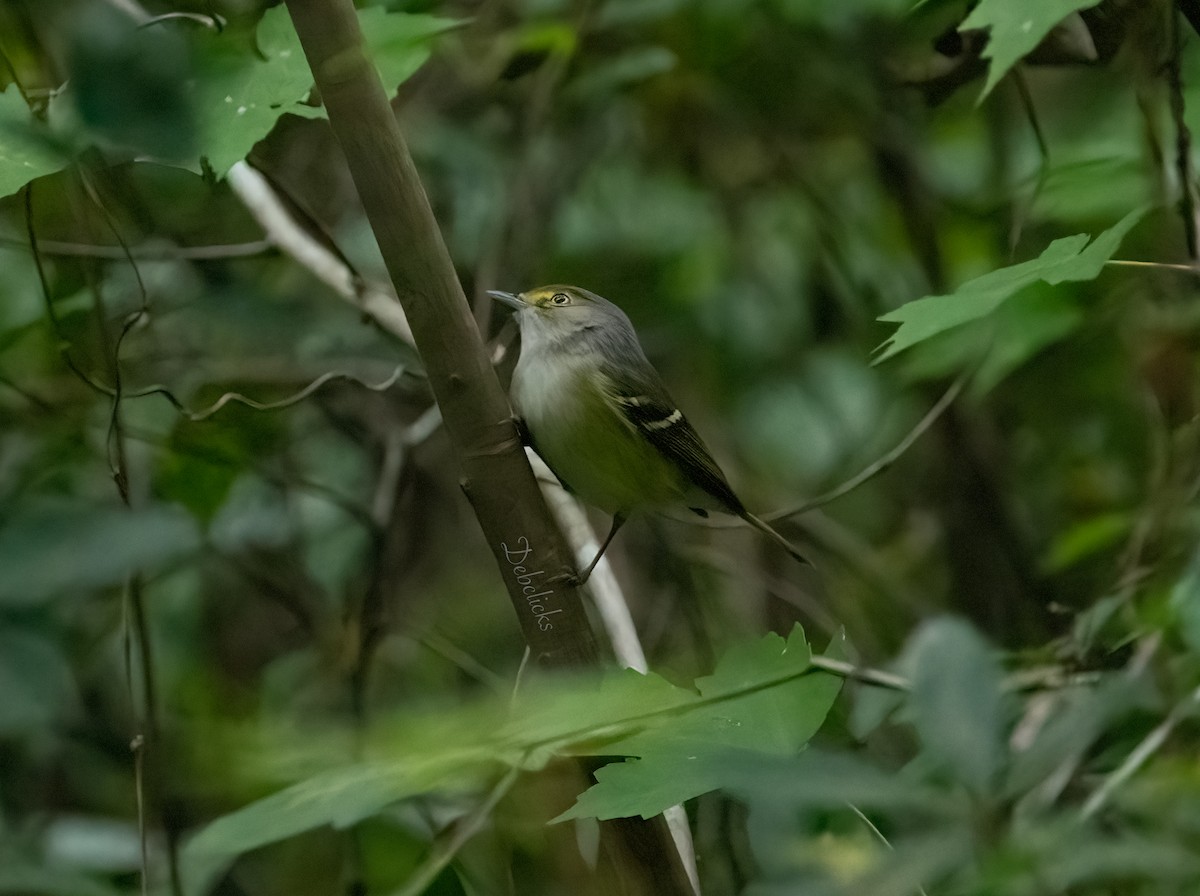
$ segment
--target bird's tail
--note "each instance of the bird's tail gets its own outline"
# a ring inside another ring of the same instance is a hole
[[[811,566],[810,561],[805,557],[785,538],[772,527],[761,519],[747,511],[740,515],[745,521],[781,546],[785,551],[800,563]]]

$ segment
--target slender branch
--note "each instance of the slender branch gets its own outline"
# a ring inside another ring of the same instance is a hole
[[[1133,260],[1120,260],[1112,259],[1103,263],[1107,265],[1117,266],[1140,267],[1180,271],[1195,274],[1200,274],[1200,265],[1195,265],[1172,263],[1156,262]]]
[[[4,375],[0,373],[0,384],[6,387],[20,396],[40,411],[45,412],[49,412],[53,410],[53,406],[48,402]]]
[[[1191,149],[1191,135],[1185,119],[1186,104],[1182,76],[1182,30],[1180,26],[1180,15],[1172,4],[1169,8],[1169,21],[1170,53],[1166,70],[1170,110],[1176,133],[1176,168],[1180,191],[1179,209],[1182,220],[1188,257],[1194,260],[1200,260],[1200,236],[1197,225],[1197,208],[1194,171]]]
[[[143,590],[145,578],[141,569],[132,569],[127,576],[125,594],[128,610],[125,616],[125,654],[127,682],[133,708],[133,664],[132,649],[136,646],[141,697],[140,713],[135,709],[139,729],[131,740],[135,766],[135,786],[138,790],[139,834],[142,853],[141,885],[144,895],[148,890],[149,864],[145,806],[149,803],[157,808],[158,821],[165,835],[167,869],[171,892],[179,896],[182,892],[179,870],[177,830],[164,810],[163,785],[165,765],[162,760],[155,657]],[[107,313],[100,284],[89,267],[88,277],[97,314],[97,324],[101,340],[110,356],[112,382],[106,444],[112,476],[122,502],[130,511],[134,505],[125,435],[121,417],[121,407],[124,395],[121,367],[121,349],[128,334],[149,316],[149,296],[139,268],[115,219],[81,167],[76,171],[85,195],[100,213],[113,236],[121,246],[134,274],[141,306],[125,317],[116,338],[108,345]],[[151,800],[142,798],[148,777]],[[85,213],[80,216],[86,223],[90,217]]]
[[[958,396],[973,373],[973,369],[961,374],[914,427],[893,449],[865,468],[860,473],[833,489],[796,507],[775,512],[763,516],[767,521],[772,522],[792,517],[823,506],[849,493],[891,466],[925,433]]]
[[[113,392],[110,388],[99,383],[75,364],[70,352],[70,345],[65,337],[59,317],[53,303],[47,274],[39,248],[39,243],[33,220],[33,181],[24,186],[24,213],[28,244],[31,251],[48,320],[58,342],[59,353],[69,370],[88,387],[100,394],[112,396]]]
[[[879,829],[868,817],[862,810],[852,803],[847,802],[846,805],[864,824],[880,843],[890,851],[895,852],[894,847],[891,843]],[[918,884],[917,888],[919,896],[928,896],[927,892],[922,885]]]
[[[170,12],[155,16],[146,21],[139,23],[138,27],[142,28],[172,20],[183,20],[196,23],[217,32],[222,32],[226,24],[225,18],[217,14],[209,15],[192,12]]]
[[[488,357],[419,176],[374,65],[367,57],[356,12],[350,0],[285,0],[326,109],[411,330],[463,475],[462,485],[495,558],[534,660],[551,667],[595,665],[599,651],[574,580],[569,549],[539,494],[505,396]],[[663,820],[628,819],[602,825],[616,872],[623,873],[633,891],[664,896],[693,892]],[[528,591],[538,570],[537,591]]]
[[[1056,690],[1073,687],[1094,686],[1100,681],[1101,675],[1096,672],[1069,672],[1059,666],[1017,671],[1006,676],[1000,687],[1006,693]],[[811,659],[812,666],[843,678],[891,690],[909,692],[912,687],[911,682],[905,677],[886,671],[854,664],[822,656],[814,655]]]
[[[144,896],[149,895],[149,876],[147,872],[149,865],[149,853],[144,786],[145,737],[139,733],[131,739],[129,748],[134,757],[134,779],[136,810],[139,838],[139,855],[142,871],[140,878],[140,893]]]
[[[1039,150],[1040,164],[1033,188],[1028,197],[1015,212],[1009,235],[1009,249],[1010,257],[1014,256],[1023,231],[1026,220],[1044,186],[1050,159],[1049,145],[1044,132],[1026,79],[1020,66],[1015,66],[1011,71],[1013,82],[1016,86],[1023,110],[1029,123]]]
[[[78,243],[43,239],[39,241],[39,249],[47,255],[91,257],[109,259],[119,259],[131,257],[141,260],[215,260],[256,256],[272,250],[275,245],[268,239],[235,244],[200,246],[141,245],[127,247]],[[12,237],[0,236],[0,245],[16,248],[28,248],[26,241]]]
[[[383,329],[399,337],[409,344],[413,344],[413,335],[403,308],[390,293],[380,286],[364,282],[335,253],[315,239],[297,222],[264,175],[244,161],[239,161],[230,169],[227,178],[231,187],[265,231],[269,240]]]
[[[295,405],[309,397],[330,381],[349,381],[375,392],[385,391],[396,384],[405,371],[404,365],[398,365],[387,379],[376,384],[367,383],[352,374],[340,371],[331,371],[321,375],[297,392],[283,399],[272,402],[261,402],[237,392],[227,392],[206,408],[196,411],[189,410],[170,390],[163,386],[155,385],[127,394],[125,398],[138,398],[161,394],[182,415],[191,421],[198,422],[208,419],[230,403],[238,403],[260,411],[278,410]]]
[[[847,662],[827,657],[814,655],[811,659],[811,664],[817,668],[843,678],[891,690],[907,692],[911,690],[911,682],[902,676],[876,669],[858,666]]]
[[[468,816],[457,823],[449,840],[434,850],[430,856],[409,878],[404,886],[392,896],[421,896],[461,849],[485,824],[498,803],[507,793],[515,782],[519,771],[514,767],[503,776],[480,805]]]
[[[1087,820],[1096,814],[1107,802],[1119,787],[1135,774],[1141,767],[1165,742],[1178,723],[1193,712],[1195,708],[1200,702],[1200,688],[1197,688],[1182,701],[1176,705],[1162,722],[1149,732],[1125,760],[1086,801],[1081,811],[1081,819]]]

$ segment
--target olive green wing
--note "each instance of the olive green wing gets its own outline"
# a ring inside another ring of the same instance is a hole
[[[684,471],[689,481],[708,494],[727,512],[741,516],[745,509],[696,431],[672,400],[655,371],[647,363],[644,370],[622,370],[619,380],[611,370],[603,370],[604,378],[603,393],[610,406],[628,425],[643,436],[667,460]]]

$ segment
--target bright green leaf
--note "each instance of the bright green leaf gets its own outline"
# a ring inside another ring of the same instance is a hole
[[[728,749],[747,750],[761,756],[786,756],[796,753],[820,727],[840,688],[840,680],[827,674],[810,672],[811,653],[798,626],[786,642],[776,634],[752,644],[738,646],[723,658],[712,675],[696,681],[701,695],[691,706],[674,711],[675,718],[608,745],[607,752],[639,757],[620,764],[607,765],[596,773],[597,784],[580,796],[576,804],[555,820],[594,816],[603,819],[636,815],[650,817],[675,804],[723,786],[734,768],[713,753]]]
[[[560,818],[653,815],[670,805],[733,782],[744,763],[727,761],[732,750],[758,757],[792,757],[822,723],[840,687],[840,678],[813,670],[809,648],[798,626],[787,641],[776,635],[731,650],[712,675],[697,681],[698,693],[672,685],[660,677],[626,671],[607,677],[599,688],[592,679],[536,681],[523,688],[517,707],[487,701],[452,712],[444,710],[382,726],[371,740],[373,761],[329,769],[210,823],[183,851],[190,892],[204,886],[239,854],[325,825],[344,827],[375,814],[393,802],[452,785],[463,789],[504,767],[538,768],[553,756],[623,754],[642,758],[601,768],[596,785]]]
[[[919,298],[879,318],[883,321],[900,323],[899,329],[876,350],[880,352],[874,363],[880,363],[911,347],[939,334],[989,316],[1019,291],[1040,281],[1053,285],[1070,281],[1085,281],[1094,279],[1119,246],[1122,239],[1144,214],[1143,208],[1130,213],[1089,243],[1086,233],[1055,240],[1035,259],[993,271],[965,283],[953,294]]]
[[[1051,30],[1071,13],[1098,5],[1099,0],[981,0],[960,26],[960,30],[985,29],[989,30],[989,41],[982,54],[984,58],[991,60],[988,76],[981,98],[986,97],[998,81],[1022,58],[1036,48]]]
[[[261,58],[230,46],[230,40],[217,36],[212,39],[208,61],[209,73],[198,81],[196,103],[204,134],[203,154],[214,171],[220,176],[249,153],[253,145],[268,134],[281,114],[287,112],[308,117],[324,116],[324,110],[304,103],[313,85],[310,69],[285,7],[281,5],[267,10],[258,25],[256,41]],[[360,17],[366,41],[386,86],[391,89],[411,76],[428,59],[430,38],[456,25],[455,21],[417,14],[389,13],[375,6],[362,11]]]
[[[1059,573],[1092,556],[1111,547],[1126,536],[1133,521],[1128,512],[1111,512],[1089,517],[1073,525],[1057,536],[1050,546],[1042,565],[1043,570],[1049,573]]]
[[[69,162],[69,158],[56,148],[43,128],[36,123],[20,93],[15,88],[0,93],[0,198],[14,193],[31,180],[59,170]]]
[[[981,397],[1044,349],[1074,332],[1085,319],[1077,295],[1039,281],[1020,290],[988,316],[937,335],[918,346],[903,358],[904,378],[914,381],[952,376],[965,368],[976,368],[969,387],[972,394]]]
[[[301,105],[312,87],[311,72],[283,5],[267,10],[259,24],[256,40],[263,59],[230,46],[231,38],[220,35],[212,37],[207,62],[208,71],[198,80],[195,104],[203,135],[202,154],[217,175],[224,175],[232,165],[246,156],[254,144],[267,135],[282,112],[311,115],[320,114],[315,108]]]
[[[359,17],[369,51],[386,90],[393,91],[415,73],[427,60],[431,51],[431,39],[447,31],[462,26],[462,21],[415,13],[389,12],[379,6],[360,10]]]

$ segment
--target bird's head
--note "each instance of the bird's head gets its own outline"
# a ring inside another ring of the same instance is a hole
[[[517,321],[526,340],[531,336],[559,340],[583,331],[594,330],[632,330],[627,318],[622,311],[606,299],[585,289],[569,285],[556,284],[535,288],[518,294],[489,290],[488,294],[494,299],[514,309]]]

